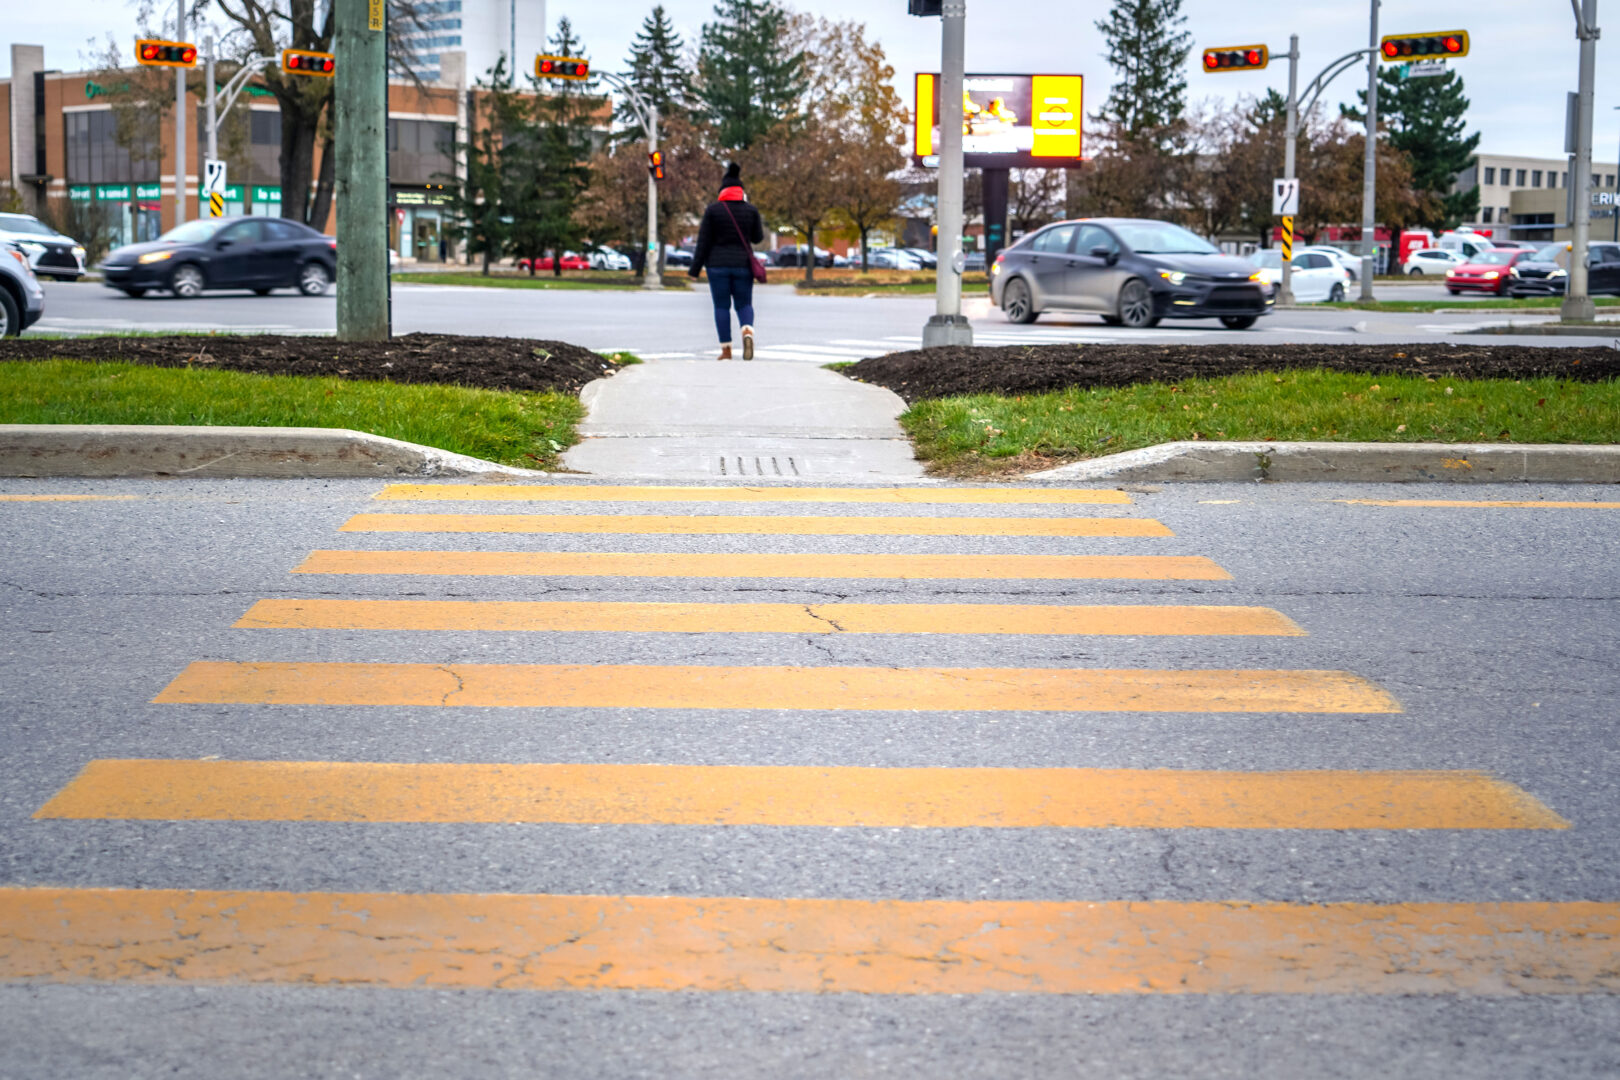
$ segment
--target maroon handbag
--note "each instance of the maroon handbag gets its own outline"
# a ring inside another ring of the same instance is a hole
[[[767,283],[767,270],[754,252],[752,246],[747,240],[729,207],[722,202],[722,207],[730,218],[742,244],[749,257],[751,274],[756,283]]]

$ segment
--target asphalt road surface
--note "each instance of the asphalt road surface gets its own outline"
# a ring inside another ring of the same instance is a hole
[[[392,296],[395,333],[428,332],[508,335],[563,340],[600,350],[628,350],[652,359],[708,356],[714,351],[712,313],[705,288],[652,295],[638,290],[549,291],[396,284]],[[1440,341],[1488,326],[1553,319],[1554,312],[1380,313],[1314,308],[1275,312],[1247,331],[1227,331],[1214,320],[1167,321],[1151,330],[1110,329],[1093,316],[1053,313],[1028,326],[1012,325],[981,296],[965,303],[979,344],[1128,342],[1203,343],[1249,340],[1354,343]],[[307,298],[288,291],[261,298],[247,293],[211,293],[187,302],[158,294],[135,300],[95,283],[47,283],[47,315],[30,333],[90,333],[179,330],[330,334],[336,325],[334,296]],[[918,347],[922,326],[935,308],[931,297],[858,298],[801,296],[785,283],[755,290],[761,358],[826,363]],[[1381,292],[1398,299],[1439,299],[1445,290],[1437,286],[1384,285]],[[1492,337],[1490,341],[1590,345],[1607,337]]]
[[[1122,494],[1010,488],[958,496],[734,488],[699,501],[590,485],[504,491],[403,489],[368,482],[0,481],[0,645],[5,754],[0,754],[0,1077],[566,1077],[1614,1077],[1620,1065],[1620,833],[1614,703],[1620,691],[1620,507],[1611,488],[1190,485]],[[1441,494],[1489,505],[1384,505]]]

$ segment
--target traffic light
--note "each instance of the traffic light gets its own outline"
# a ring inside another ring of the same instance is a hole
[[[1215,48],[1207,50],[1203,53],[1203,67],[1206,72],[1215,72],[1262,69],[1269,65],[1269,49],[1265,44]]]
[[[294,49],[284,49],[281,55],[281,68],[284,73],[332,77],[335,73],[335,57],[331,53]]]
[[[541,55],[536,57],[535,70],[536,77],[581,81],[590,79],[588,59]]]
[[[933,17],[942,16],[942,0],[908,0],[908,14],[920,17]]]
[[[649,171],[654,181],[661,181],[665,179],[665,173],[663,165],[663,156],[661,151],[655,150],[648,153],[649,163]]]
[[[191,68],[195,67],[198,53],[197,46],[193,44],[152,39],[138,39],[136,43],[136,59],[141,65]]]
[[[1380,57],[1384,62],[1403,62],[1465,56],[1469,51],[1469,40],[1467,31],[1452,31],[1411,35],[1391,35],[1381,38]]]

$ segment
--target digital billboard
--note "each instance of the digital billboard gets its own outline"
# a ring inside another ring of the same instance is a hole
[[[1080,163],[1083,77],[1078,75],[969,74],[964,77],[963,149],[965,166],[980,168],[1074,167]],[[914,155],[920,160],[932,158],[939,153],[939,76],[928,72],[916,75]]]

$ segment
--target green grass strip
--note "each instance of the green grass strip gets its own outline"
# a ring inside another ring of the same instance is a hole
[[[0,423],[327,427],[363,431],[519,467],[552,468],[561,452],[576,440],[574,428],[585,412],[576,397],[560,393],[517,393],[448,386],[359,381],[330,377],[263,375],[226,371],[63,360],[0,363]]]
[[[1282,441],[1614,443],[1620,440],[1620,381],[1581,383],[1555,379],[1485,380],[1358,375],[1309,369],[1284,373],[1257,373],[1116,388],[1076,389],[1014,397],[984,394],[927,400],[914,404],[900,419],[922,458],[938,471],[962,475],[1017,471],[1039,461],[1075,460],[1183,440]]]

